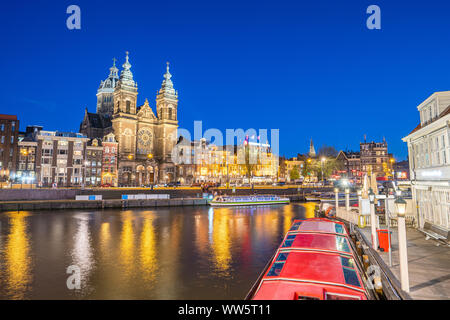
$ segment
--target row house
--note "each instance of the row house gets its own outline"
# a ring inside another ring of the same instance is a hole
[[[85,187],[95,187],[101,185],[102,170],[103,160],[103,147],[100,140],[95,138],[88,141],[86,146],[85,167]]]
[[[19,125],[19,121],[16,115],[7,115],[1,114],[0,117],[0,183],[10,182],[10,179],[15,179],[15,172],[17,160],[18,147]]]
[[[118,187],[118,143],[113,133],[110,133],[104,137],[102,143],[103,150],[102,155],[102,163],[101,184],[104,186],[111,186]]]
[[[38,186],[51,186],[55,187],[72,186],[82,186],[84,179],[84,160],[87,142],[90,140],[87,137],[79,133],[52,131],[45,131],[41,130],[36,137],[37,144],[36,165],[36,175]]]
[[[18,154],[16,170],[15,183],[28,184],[34,184],[36,181],[36,162],[37,150],[38,144],[36,140],[36,136],[43,128],[40,126],[27,126],[26,131],[19,134],[18,143]]]
[[[394,160],[391,154],[388,153],[388,147],[387,143],[383,138],[383,142],[368,142],[360,143],[360,164],[361,176],[374,174],[377,178],[382,179],[386,179],[392,176],[392,167]]]
[[[335,174],[337,178],[343,177],[356,182],[360,182],[362,174],[361,167],[361,161],[360,152],[346,151],[340,151],[337,156],[336,159],[339,164],[340,170],[336,171]]]
[[[409,170],[412,189],[413,200],[417,209],[418,224],[420,228],[424,228],[426,224],[430,225],[433,231],[449,239],[450,229],[450,91],[434,93],[417,107],[420,115],[420,122],[414,130],[401,140],[407,143],[409,159]]]

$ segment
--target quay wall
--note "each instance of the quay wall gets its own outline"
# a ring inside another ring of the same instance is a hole
[[[15,211],[33,211],[56,210],[68,210],[72,209],[91,210],[99,210],[113,208],[123,209],[134,208],[153,208],[162,207],[185,206],[204,206],[208,204],[206,199],[198,198],[176,198],[172,199],[157,199],[135,200],[108,199],[104,200],[45,200],[23,201],[0,201],[0,212]],[[293,196],[288,196],[293,202],[298,201],[302,201],[305,199],[300,195],[291,195]]]
[[[151,190],[150,188],[113,188],[75,189],[49,189],[43,188],[41,189],[0,189],[0,201],[45,200],[75,200],[76,195],[101,195],[103,200],[121,199],[122,194],[169,194],[171,199],[182,198],[200,198],[202,194],[201,188],[172,188]],[[210,191],[216,191],[231,195],[271,194],[282,195],[303,195],[314,190],[321,191],[332,191],[332,188],[299,188],[294,187],[290,188],[237,188],[233,194],[231,189],[210,189]]]

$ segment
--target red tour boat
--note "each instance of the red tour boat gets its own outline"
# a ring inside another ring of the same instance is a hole
[[[268,266],[252,289],[247,298],[255,300],[366,300],[370,297],[366,290],[361,276],[361,272],[356,262],[356,256],[352,249],[349,236],[345,225],[341,222],[324,218],[312,218],[314,219],[295,220],[291,228]]]

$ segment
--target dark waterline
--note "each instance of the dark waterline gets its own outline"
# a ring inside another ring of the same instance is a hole
[[[299,204],[293,203],[289,205],[233,208],[187,207],[162,208],[151,210],[128,210],[80,211],[16,212],[0,213],[0,299],[243,299],[278,246],[282,238],[289,228],[293,219],[314,216],[314,203]],[[69,266],[77,266],[81,272],[81,289],[69,290],[66,283],[70,275],[65,272]]]

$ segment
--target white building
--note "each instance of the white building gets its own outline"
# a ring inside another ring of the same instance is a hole
[[[419,227],[423,228],[426,223],[432,226],[434,231],[438,230],[438,233],[448,237],[450,229],[450,91],[438,92],[433,94],[418,106],[418,110],[420,113],[420,123],[409,135],[402,139],[408,146],[410,172],[413,196],[413,200],[416,204],[418,208],[417,212]]]

